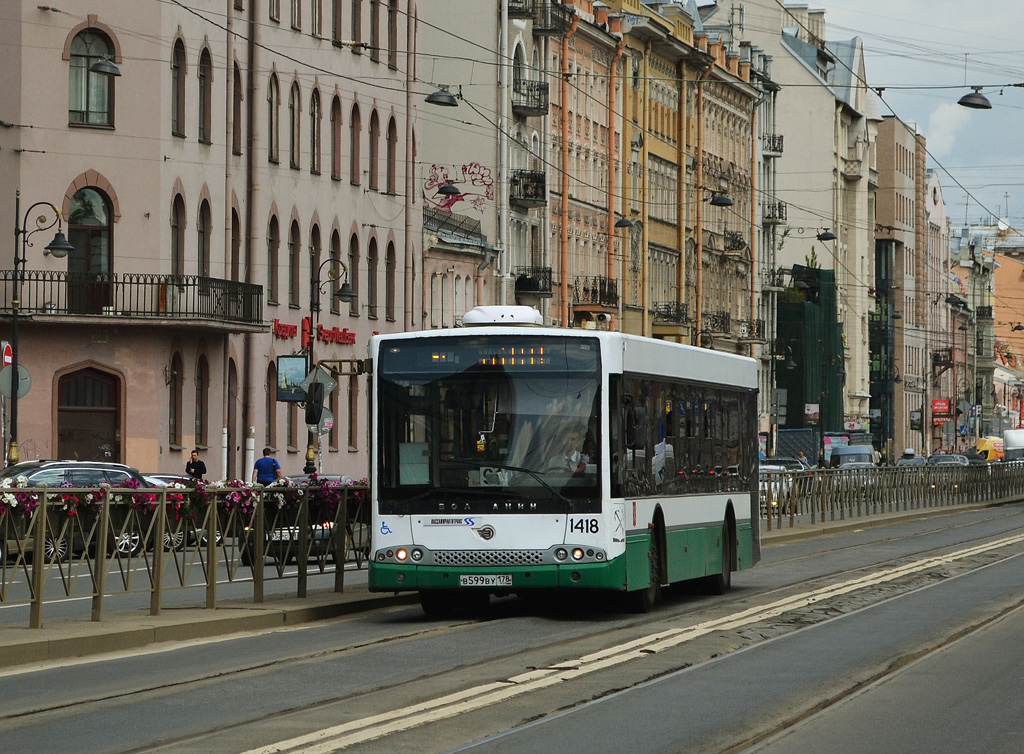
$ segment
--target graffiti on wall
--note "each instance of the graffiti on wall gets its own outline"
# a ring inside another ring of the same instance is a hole
[[[448,212],[472,210],[483,213],[485,203],[494,201],[494,183],[491,169],[475,162],[458,166],[445,166],[434,164],[430,166],[423,188],[423,195],[426,204],[442,211]],[[459,194],[449,194],[441,193],[440,188],[449,184],[459,190]]]

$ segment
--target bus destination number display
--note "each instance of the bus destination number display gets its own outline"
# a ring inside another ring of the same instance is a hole
[[[569,527],[569,531],[584,534],[599,534],[599,518],[570,518]]]

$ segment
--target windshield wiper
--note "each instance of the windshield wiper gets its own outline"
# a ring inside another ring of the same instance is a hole
[[[446,459],[445,463],[459,464],[479,469],[484,468],[494,468],[525,473],[529,475],[553,495],[560,500],[566,503],[571,501],[550,485],[534,470],[522,467],[490,462],[487,463],[476,461],[457,459]]]

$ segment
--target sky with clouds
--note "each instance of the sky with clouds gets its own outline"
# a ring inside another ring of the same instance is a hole
[[[894,113],[906,122],[915,123],[927,140],[930,166],[939,170],[948,212],[955,225],[989,220],[993,216],[1008,218],[1013,227],[1024,229],[1024,74],[1024,0],[826,0],[808,5],[826,10],[827,37],[830,41],[860,37],[864,42],[867,80],[872,89],[883,87],[881,113]],[[981,86],[994,107],[990,110],[972,110],[955,104],[973,86]]]

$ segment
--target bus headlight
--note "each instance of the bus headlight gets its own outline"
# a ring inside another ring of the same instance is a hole
[[[582,548],[573,548],[572,554],[572,558],[577,561],[581,560],[584,556],[584,552]]]
[[[423,551],[417,548],[412,551],[411,556],[412,560],[419,562],[423,557]]]
[[[568,552],[563,548],[559,548],[555,550],[554,556],[555,556],[556,560],[562,561],[566,560],[568,556]]]
[[[408,552],[405,548],[401,548],[396,551],[395,558],[400,562],[404,562],[408,557]]]

